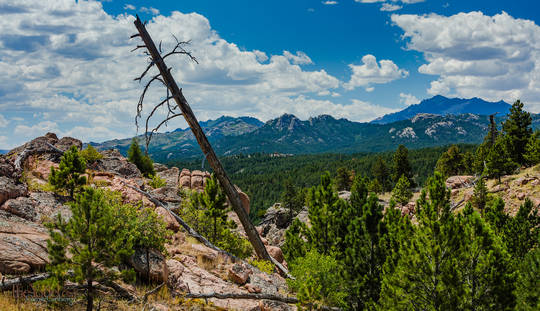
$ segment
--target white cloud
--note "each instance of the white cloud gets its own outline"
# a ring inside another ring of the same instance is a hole
[[[150,14],[155,15],[157,15],[161,12],[157,9],[152,7],[142,7],[138,10],[141,12]]]
[[[362,57],[363,65],[356,65],[350,64],[349,66],[353,73],[349,82],[344,84],[344,88],[351,90],[357,87],[365,87],[368,92],[373,91],[372,84],[384,84],[397,79],[403,78],[408,76],[408,71],[401,69],[391,60],[381,60],[377,63],[376,57],[369,54]]]
[[[427,91],[431,94],[440,94],[450,96],[471,97],[475,96],[494,101],[503,100],[512,102],[519,98],[527,104],[526,108],[533,111],[540,111],[540,27],[532,21],[514,18],[505,12],[492,16],[485,15],[481,12],[461,13],[447,17],[434,14],[426,15],[392,15],[391,20],[404,31],[403,38],[407,40],[407,49],[422,52],[427,63],[418,68],[420,73],[438,76]]]
[[[283,54],[286,58],[294,64],[301,64],[299,65],[307,64],[313,64],[312,60],[303,52],[299,51],[296,52],[296,54],[293,54],[288,51],[284,51]]]
[[[386,11],[390,12],[398,10],[402,8],[402,6],[394,4],[387,3],[383,3],[380,9],[382,11]]]
[[[9,122],[1,113],[0,116],[0,128],[4,128],[7,127],[7,126]]]
[[[323,1],[322,3],[325,5],[335,5],[339,3],[336,1]]]
[[[408,106],[415,105],[420,103],[420,100],[412,94],[401,93],[399,94],[400,98],[400,103],[406,106]]]
[[[124,6],[124,10],[136,10],[136,7],[133,5],[129,4],[125,4]]]
[[[134,17],[126,14],[112,16],[103,11],[101,3],[93,1],[21,0],[4,0],[11,6],[21,8],[21,13],[3,15],[0,21],[0,93],[0,113],[11,120],[24,120],[23,124],[0,128],[0,136],[8,137],[10,145],[21,144],[33,135],[42,135],[47,131],[76,135],[84,141],[129,137],[135,134],[134,119],[138,98],[144,85],[133,81],[146,67],[147,57],[140,51],[129,53],[141,40],[128,38],[135,32]],[[198,59],[199,65],[181,56],[167,57],[167,64],[173,68],[172,72],[199,119],[215,118],[224,114],[236,116],[251,115],[264,120],[278,115],[274,107],[282,107],[283,112],[292,112],[301,109],[294,105],[303,105],[319,92],[331,92],[340,87],[341,82],[324,70],[305,71],[301,66],[313,62],[304,52],[269,55],[262,51],[241,49],[235,43],[224,40],[211,26],[209,20],[199,14],[174,12],[169,16],[156,15],[146,26],[156,42],[162,41],[165,51],[174,45],[173,33],[180,40],[191,40],[192,44],[186,47]],[[159,102],[165,91],[158,85],[147,93],[148,104],[143,112],[148,112],[150,104]],[[183,125],[182,121],[173,121],[166,131]],[[163,118],[166,112],[160,112],[155,118]]]

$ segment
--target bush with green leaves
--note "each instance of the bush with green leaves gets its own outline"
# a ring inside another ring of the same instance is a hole
[[[157,175],[153,175],[151,180],[149,183],[149,184],[152,188],[157,189],[166,186],[166,182],[165,180],[161,178],[156,174]]]
[[[327,255],[323,255],[314,250],[310,250],[306,255],[290,263],[290,272],[295,279],[288,279],[287,282],[291,289],[296,292],[301,305],[309,305],[310,310],[312,308],[318,309],[323,306],[340,307],[344,307],[347,294],[340,275],[342,268],[337,260],[331,256]]]
[[[145,177],[149,178],[156,174],[155,172],[152,161],[148,155],[144,155],[141,150],[136,138],[133,138],[129,149],[128,150],[128,160],[136,165],[137,167]]]
[[[271,274],[274,272],[274,268],[275,268],[273,263],[267,260],[251,260],[248,262],[252,265],[256,267],[263,272],[268,273],[266,274]]]
[[[96,150],[91,144],[88,144],[86,148],[80,151],[80,153],[81,157],[85,159],[86,163],[89,164],[93,163],[98,160],[103,158],[103,155]]]
[[[51,166],[51,171],[48,180],[51,185],[57,190],[64,190],[68,191],[69,196],[73,198],[76,190],[86,184],[86,177],[80,176],[86,172],[86,161],[79,153],[78,149],[74,146],[73,146],[62,155],[58,170]]]

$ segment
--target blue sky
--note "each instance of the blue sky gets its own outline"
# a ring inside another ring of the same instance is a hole
[[[189,48],[199,61],[199,66],[180,57],[168,61],[200,121],[226,114],[233,116],[251,115],[264,121],[287,112],[304,119],[321,114],[329,114],[357,121],[367,121],[437,94],[453,97],[480,97],[490,101],[523,99],[529,111],[540,112],[540,5],[533,1],[348,0],[324,1],[297,0],[293,1],[219,1],[215,0],[147,1],[0,0],[0,97],[0,149],[11,148],[48,131],[92,141],[129,137],[136,133],[134,122],[137,100],[143,86],[132,80],[145,68],[146,58],[140,53],[128,51],[138,43],[128,37],[135,32],[133,21],[135,13],[149,21],[148,29],[156,41],[163,40],[165,49],[173,45],[172,35],[193,42]],[[164,96],[164,89],[157,86],[150,91],[144,113]],[[166,130],[186,126],[182,121],[174,121]],[[153,122],[159,122],[166,112],[160,112]]]

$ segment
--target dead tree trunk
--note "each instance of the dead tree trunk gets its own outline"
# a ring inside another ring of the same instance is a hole
[[[153,64],[158,68],[161,77],[181,111],[186,121],[190,127],[208,161],[231,203],[233,209],[237,214],[256,253],[259,258],[276,262],[268,253],[248,215],[243,206],[238,192],[231,182],[198,122],[182,92],[176,83],[168,68],[141,20],[137,17],[134,23],[152,59]]]

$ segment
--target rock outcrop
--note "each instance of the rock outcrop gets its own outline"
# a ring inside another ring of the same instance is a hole
[[[13,179],[9,178],[5,176],[0,176],[0,205],[6,201],[10,199],[14,199],[21,196],[26,196],[28,193],[28,187],[24,184],[18,183]]]
[[[149,277],[151,281],[166,282],[168,278],[168,271],[166,261],[164,256],[160,253],[152,249],[148,250],[148,262],[147,259],[147,254],[146,250],[142,249],[136,249],[133,255],[129,259],[129,263],[134,269],[141,277],[145,278]],[[149,267],[149,270],[146,268]]]

